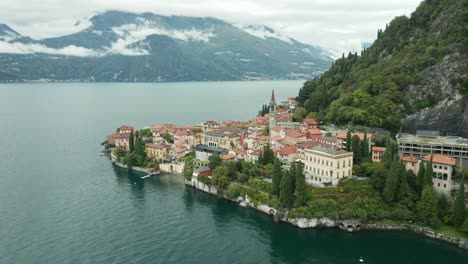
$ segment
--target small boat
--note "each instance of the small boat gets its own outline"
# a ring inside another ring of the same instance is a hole
[[[105,156],[107,154],[100,152],[102,153],[97,154],[100,156]]]
[[[359,258],[359,262],[361,263],[364,263],[364,260],[362,256]]]

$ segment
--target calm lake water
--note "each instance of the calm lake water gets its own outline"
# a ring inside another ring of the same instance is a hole
[[[357,263],[360,255],[369,263],[468,263],[468,253],[448,244],[411,234],[388,232],[366,232],[350,234],[335,230],[301,230],[285,224],[276,223],[269,217],[250,209],[239,208],[234,204],[185,187],[181,176],[166,175],[143,180],[136,175],[114,168],[107,158],[98,156],[101,140],[121,124],[129,124],[138,127],[158,123],[194,124],[204,120],[245,119],[253,117],[264,103],[268,103],[273,87],[280,101],[295,95],[303,83],[295,81],[272,82],[234,82],[127,84],[0,84],[0,264],[58,263],[337,263]]]

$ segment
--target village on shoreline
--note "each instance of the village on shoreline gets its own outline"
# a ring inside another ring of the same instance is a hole
[[[296,99],[292,97],[278,105],[273,90],[269,105],[264,105],[256,118],[246,121],[206,121],[198,125],[178,126],[174,124],[154,125],[137,131],[130,125],[123,125],[109,135],[102,145],[110,151],[111,160],[118,166],[145,172],[149,176],[163,171],[184,174],[186,184],[201,190],[236,202],[242,206],[251,207],[271,215],[275,218],[302,228],[317,227],[337,227],[345,231],[372,230],[408,230],[455,244],[468,250],[468,224],[466,218],[465,187],[463,179],[468,167],[468,140],[456,137],[442,136],[436,131],[419,131],[415,134],[402,133],[396,136],[396,141],[386,130],[371,128],[341,127],[319,123],[315,119],[314,113],[300,113]]]

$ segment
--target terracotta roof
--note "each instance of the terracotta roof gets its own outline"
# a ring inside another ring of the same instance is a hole
[[[386,150],[386,148],[385,147],[381,147],[373,146],[372,149],[372,151],[376,151],[385,152]]]
[[[277,126],[272,128],[271,129],[271,130],[279,132],[280,131],[284,128]]]
[[[259,137],[259,140],[264,141],[270,140],[275,141],[277,141],[283,139],[279,136],[263,136],[263,135]]]
[[[113,138],[115,138],[120,134],[118,132],[114,132],[109,135],[109,136]]]
[[[424,160],[429,161],[431,160],[431,156],[432,156],[432,162],[434,163],[445,164],[453,166],[455,166],[456,162],[456,160],[455,159],[445,155],[439,154],[433,154],[433,155],[424,156]]]
[[[346,139],[347,135],[347,133],[346,131],[342,131],[338,133],[336,137],[340,139]],[[353,132],[352,131],[351,136],[358,135],[361,141],[362,140],[364,139],[364,133],[358,132]],[[367,139],[371,139],[372,138],[372,134],[370,133],[367,134]]]
[[[297,146],[298,148],[303,149],[311,148],[316,146],[320,145],[320,143],[312,141],[304,141],[297,144]]]
[[[305,119],[301,122],[306,124],[309,125],[316,125],[318,124],[315,119],[309,118],[310,119]]]
[[[134,128],[132,126],[126,125],[122,125],[120,128],[120,130],[133,130]]]
[[[153,144],[146,144],[145,147],[150,148],[161,149],[168,148],[168,146],[167,145]]]
[[[293,146],[286,146],[282,148],[279,149],[278,153],[281,155],[289,155],[297,153],[297,147],[292,145]]]
[[[307,130],[309,134],[314,135],[321,135],[321,133],[320,129],[314,128],[316,129],[309,129]]]
[[[292,129],[288,129],[287,131],[286,129],[286,135],[287,137],[291,137],[296,138],[303,137],[305,136],[301,131]]]
[[[401,159],[402,161],[415,163],[417,162],[417,158],[413,156],[405,156],[401,157]]]
[[[236,158],[235,157],[235,155],[233,154],[227,154],[225,155],[224,155],[220,158],[223,160],[228,160]]]
[[[130,137],[130,133],[121,133],[123,134],[119,134],[116,138],[117,139],[129,139]]]

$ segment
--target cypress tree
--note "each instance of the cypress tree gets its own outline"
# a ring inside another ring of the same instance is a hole
[[[353,153],[354,163],[357,164],[361,159],[362,154],[361,151],[360,140],[359,136],[355,135],[352,137],[351,144],[351,149]]]
[[[135,144],[134,140],[133,129],[130,133],[129,142],[129,150],[130,154],[132,152],[134,152],[134,142]]]
[[[455,227],[459,227],[464,223],[466,216],[464,201],[464,177],[462,177],[462,179],[460,183],[460,187],[457,193],[457,195],[454,203],[453,216],[453,220]]]
[[[420,163],[418,174],[417,176],[418,192],[419,196],[421,195],[423,188],[425,172],[425,166],[423,162]]]
[[[431,186],[432,188],[433,184],[432,178],[433,176],[433,171],[432,156],[431,159],[427,164],[426,169],[425,167],[425,172],[423,182],[423,187],[427,186]]]
[[[421,197],[416,206],[416,211],[418,216],[422,222],[433,227],[437,226],[439,222],[437,216],[438,215],[437,208],[438,200],[436,195],[432,187],[433,186],[424,186]]]
[[[275,159],[274,164],[273,170],[272,185],[272,194],[275,195],[279,195],[280,191],[280,185],[283,173],[282,170],[280,161],[277,159]]]
[[[289,171],[286,171],[283,176],[281,180],[280,193],[280,202],[282,206],[287,208],[291,208],[294,202],[293,187],[294,178]]]
[[[293,178],[292,185],[292,190],[293,190],[292,192],[294,193],[296,189],[295,184],[296,186],[296,172],[297,174],[296,166],[296,162],[291,163],[290,172]]]
[[[296,200],[298,205],[301,206],[306,204],[307,200],[307,193],[305,180],[305,176],[303,171],[303,167],[302,163],[297,163],[296,170],[295,180],[296,182],[295,186],[296,190]]]
[[[351,151],[351,133],[349,130],[347,133],[346,139],[346,143],[345,150],[349,152]]]
[[[395,200],[396,193],[398,185],[399,163],[398,157],[399,156],[395,155],[389,172],[385,182],[385,185],[383,190],[382,197],[385,202],[389,203]]]
[[[136,138],[135,150],[135,154],[143,156],[145,156],[145,151],[143,141],[140,136]]]
[[[409,205],[412,203],[413,192],[408,182],[407,174],[404,167],[400,161],[400,171],[399,169],[400,178],[397,195],[397,199],[398,201],[403,203]]]
[[[369,156],[369,145],[367,137],[367,131],[365,131],[364,134],[364,138],[362,142],[361,141],[362,151],[362,157],[366,158],[367,157]]]

